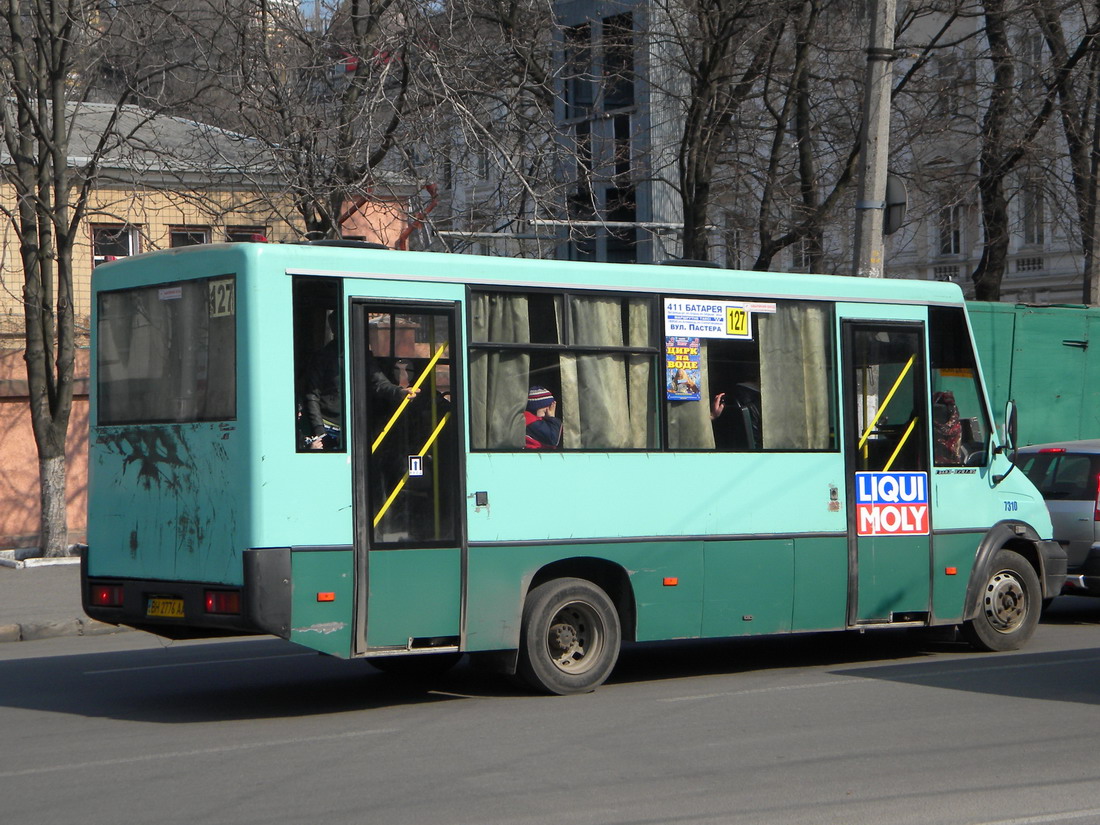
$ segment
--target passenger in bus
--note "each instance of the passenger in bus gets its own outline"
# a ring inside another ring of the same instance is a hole
[[[313,450],[332,450],[341,449],[343,408],[342,397],[343,375],[343,360],[339,351],[335,334],[335,312],[329,315],[329,327],[333,336],[312,359],[307,375],[304,409],[310,434],[306,439],[308,447]],[[378,365],[372,353],[368,348],[367,354],[368,388],[374,397],[390,401],[399,401],[406,397],[415,398],[420,388],[403,387],[391,381]]]
[[[556,416],[556,400],[550,391],[540,386],[533,386],[529,388],[528,401],[524,415],[526,424],[525,447],[529,449],[559,449],[561,444],[563,424]]]
[[[753,380],[736,384],[731,394],[733,405],[736,411],[736,420],[721,430],[715,425],[715,436],[716,446],[722,449],[757,450],[762,449],[762,428],[759,384]],[[726,392],[720,392],[713,397],[711,407],[711,421],[716,422],[726,410]]]
[[[938,391],[933,394],[932,405],[933,418],[934,454],[935,464],[953,466],[962,465],[964,457],[962,424],[958,407],[955,401],[954,393],[950,391]]]

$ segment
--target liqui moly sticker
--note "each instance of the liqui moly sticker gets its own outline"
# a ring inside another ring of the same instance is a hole
[[[855,477],[857,534],[863,536],[886,535],[925,535],[929,533],[929,515],[928,474],[923,472],[857,472]]]

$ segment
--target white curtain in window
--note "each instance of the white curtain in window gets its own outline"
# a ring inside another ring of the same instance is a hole
[[[620,353],[563,354],[560,359],[562,388],[561,411],[564,427],[563,443],[567,449],[618,449],[648,447],[651,424],[651,384],[652,356]],[[572,343],[578,346],[648,346],[650,342],[650,315],[648,302],[627,300],[625,314],[623,299],[615,297],[575,297],[569,302]]]
[[[474,349],[470,357],[471,419],[471,439],[474,447],[484,449],[516,449],[524,446],[525,426],[523,414],[527,400],[530,359],[526,353],[489,351]],[[528,343],[531,339],[527,297],[523,295],[481,293],[473,296],[471,339],[476,342]]]
[[[761,314],[759,322],[762,431],[763,448],[777,450],[829,449],[830,444],[829,365],[829,313],[822,307],[806,303],[780,303],[775,313]]]

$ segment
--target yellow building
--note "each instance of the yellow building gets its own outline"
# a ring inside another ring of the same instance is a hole
[[[152,115],[133,106],[125,110],[114,131],[128,136],[107,153],[89,195],[87,214],[73,251],[74,289],[78,349],[75,394],[70,424],[67,466],[68,523],[72,542],[84,540],[88,421],[88,345],[91,273],[95,266],[116,258],[154,250],[203,243],[248,241],[291,242],[301,239],[301,224],[287,187],[272,170],[260,146],[246,138],[185,119]],[[0,549],[36,545],[39,509],[37,454],[31,429],[23,348],[22,272],[18,237],[9,219],[0,224],[0,467]],[[346,236],[396,246],[407,224],[407,196],[399,192],[382,197],[373,195],[358,198],[340,217]],[[102,135],[114,106],[83,104],[73,120],[71,154],[74,167],[87,162],[81,155]],[[15,203],[14,187],[0,174],[0,207],[9,214]],[[0,166],[8,159],[0,153]]]

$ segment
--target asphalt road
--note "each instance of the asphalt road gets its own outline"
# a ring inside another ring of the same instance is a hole
[[[976,654],[963,646],[888,632],[628,647],[611,681],[592,695],[535,697],[464,665],[426,684],[402,683],[362,663],[329,659],[272,639],[167,643],[141,633],[0,645],[0,810],[3,822],[25,825],[124,823],[301,823],[655,825],[659,823],[1009,825],[1100,822],[1100,600],[1058,599],[1027,649],[1012,654]]]

